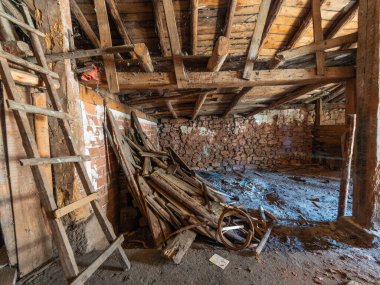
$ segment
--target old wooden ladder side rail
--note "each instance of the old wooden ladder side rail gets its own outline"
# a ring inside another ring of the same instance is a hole
[[[54,241],[57,247],[61,263],[65,273],[67,281],[71,284],[83,284],[115,250],[118,252],[120,261],[124,268],[130,268],[130,263],[121,245],[123,241],[123,236],[116,236],[112,227],[105,214],[101,208],[97,200],[97,195],[93,187],[82,159],[70,159],[74,164],[86,194],[83,198],[71,204],[59,209],[53,197],[50,184],[40,163],[34,163],[30,166],[38,187],[39,195],[43,205],[44,209],[48,215]],[[102,230],[110,245],[88,268],[80,272],[77,265],[71,245],[61,219],[61,217],[89,203],[93,210]],[[51,114],[45,111],[45,115],[57,118],[60,126],[65,137],[69,152],[72,157],[83,158],[73,139],[73,137],[67,117],[55,116],[58,112],[64,114],[54,82],[50,74],[45,72],[40,74],[44,82],[54,109]],[[29,108],[20,109],[14,107],[13,111],[23,142],[28,159],[32,159],[35,161],[42,159],[39,154],[33,132],[26,114]],[[21,98],[17,90],[15,82],[12,77],[8,59],[4,57],[0,57],[0,72],[3,83],[10,100],[12,100],[16,103],[20,102]],[[49,70],[41,43],[36,33],[34,33],[34,25],[27,7],[24,4],[23,9],[30,32],[30,37],[36,58],[39,65],[44,70]],[[0,53],[4,52],[0,44]],[[63,159],[61,163],[66,163],[67,159]]]

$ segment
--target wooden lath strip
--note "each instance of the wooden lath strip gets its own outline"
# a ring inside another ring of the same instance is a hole
[[[243,74],[243,78],[250,80],[251,75],[253,71],[254,64],[258,56],[264,30],[271,2],[271,0],[263,0],[261,3],[259,12],[256,24],[250,45],[244,70]]]

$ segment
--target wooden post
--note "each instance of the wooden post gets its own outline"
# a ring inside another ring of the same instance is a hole
[[[357,133],[355,142],[356,146],[353,201],[353,217],[358,223],[367,228],[380,229],[380,201],[379,197],[380,173],[380,117],[380,75],[379,71],[380,63],[380,5],[379,0],[361,0],[359,3],[359,31],[357,58]]]
[[[347,130],[346,129],[345,137],[343,153],[343,159],[341,173],[340,193],[339,197],[338,214],[338,218],[346,215],[346,209],[349,190],[350,181],[351,177],[351,171],[352,161],[354,150],[354,141],[356,129],[356,114],[352,115],[347,115],[346,118],[347,122],[346,126]]]
[[[48,117],[43,115],[36,114],[34,117],[34,121],[36,141],[38,149],[39,155],[40,153],[41,158],[47,158],[51,157],[50,148],[49,128],[48,123]],[[33,100],[33,104],[38,107],[47,108],[46,97],[46,93],[32,93]],[[45,174],[49,181],[52,191],[53,187],[52,176],[52,172],[51,165],[45,165],[43,166]]]
[[[321,98],[317,100],[315,106],[315,126],[320,126],[321,124],[322,117],[323,113],[323,101]]]

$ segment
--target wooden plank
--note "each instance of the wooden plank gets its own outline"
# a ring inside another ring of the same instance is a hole
[[[187,230],[181,233],[180,233],[170,240],[168,241],[168,245],[164,248],[161,255],[168,259],[172,260],[176,264],[180,264],[183,258],[186,253],[190,248],[196,237],[196,233],[190,230]]]
[[[258,56],[264,30],[269,10],[271,4],[271,0],[263,0],[260,5],[260,8],[255,28],[251,41],[243,74],[243,78],[250,80],[253,70],[254,64]]]
[[[28,69],[35,71],[39,73],[46,74],[50,76],[55,79],[59,79],[59,78],[58,74],[55,73],[48,69],[46,69],[32,63],[20,58],[9,53],[4,51],[3,50],[0,54],[0,57],[7,59],[7,60],[17,64]]]
[[[18,19],[13,17],[2,11],[0,11],[0,17],[4,18],[20,27],[37,35],[43,38],[45,38],[45,34],[40,31],[36,29],[31,27],[23,22],[19,21]]]
[[[197,99],[196,102],[193,113],[192,118],[192,120],[195,120],[197,117],[208,95],[208,93],[202,93],[200,94],[199,94]]]
[[[338,210],[338,218],[346,215],[346,211],[350,185],[351,175],[352,162],[354,150],[354,141],[356,129],[356,114],[352,115],[347,115],[347,124],[346,126],[347,130],[345,135],[343,151],[343,159],[341,173],[341,177],[339,197]]]
[[[10,68],[10,72],[13,79],[17,84],[26,86],[35,87],[43,87],[43,83],[39,76],[30,73],[17,69]],[[55,80],[54,81],[54,86],[59,89],[59,82]],[[1,80],[3,78],[1,77],[0,77]]]
[[[356,150],[354,168],[353,215],[355,219],[362,227],[380,229],[380,217],[379,212],[380,206],[380,202],[378,198],[379,192],[379,162],[380,126],[379,121],[380,107],[380,92],[379,88],[380,82],[379,70],[380,62],[380,6],[378,0],[365,0],[359,2],[359,33],[357,63],[357,82],[356,86],[357,90],[357,133],[355,141]]]
[[[227,117],[232,111],[240,102],[248,93],[252,91],[254,87],[245,87],[236,95],[231,103],[226,110],[223,115],[223,117]]]
[[[214,48],[211,56],[208,61],[207,68],[209,71],[216,72],[220,70],[229,53],[229,46],[230,46],[228,37],[220,36],[217,41]]]
[[[98,193],[94,193],[92,194],[87,196],[68,205],[62,208],[60,208],[54,211],[53,214],[53,215],[55,219],[60,218],[75,210],[88,204],[92,201],[99,198],[99,194]]]
[[[186,88],[209,88],[243,87],[266,86],[289,85],[296,84],[294,85],[312,84],[321,82],[330,83],[346,80],[355,77],[355,69],[349,65],[342,67],[327,67],[324,76],[314,74],[316,69],[289,69],[267,70],[259,70],[254,72],[249,81],[241,79],[242,72],[236,71],[202,72],[188,72],[189,82]],[[172,72],[146,73],[118,72],[119,82],[121,90],[156,89],[177,89],[175,76]],[[103,78],[100,83],[92,81],[88,81],[86,85],[92,87],[105,87]]]
[[[20,164],[23,166],[30,166],[41,165],[54,164],[69,163],[73,163],[92,160],[90,156],[63,156],[65,157],[47,158],[36,158],[24,159],[20,159]]]
[[[191,16],[192,14],[191,23],[191,27],[192,47],[192,54],[195,55],[197,54],[198,38],[198,10],[199,0],[191,0]]]
[[[322,16],[321,18],[321,0],[312,0],[312,16],[313,24],[314,42],[318,42],[323,41]],[[324,75],[325,71],[325,56],[324,52],[320,51],[316,51],[316,55],[317,75]]]
[[[73,280],[70,284],[73,285],[79,285],[84,284],[99,267],[109,258],[114,251],[121,247],[121,245],[124,240],[124,239],[123,235],[120,235],[116,240],[111,243],[105,251],[103,251],[101,255],[88,267],[82,272],[80,273],[78,277]]]
[[[39,154],[41,158],[47,158],[51,157],[49,132],[48,117],[43,115],[36,114],[34,117],[34,123],[36,142]],[[33,105],[40,108],[47,108],[46,93],[34,93],[32,95],[33,101]],[[50,165],[47,165],[43,167],[46,176],[50,183],[51,191],[53,191],[53,184],[52,169]],[[7,102],[9,107],[9,99]]]
[[[139,44],[135,44],[134,52],[137,57],[139,60],[141,67],[147,72],[154,72],[154,69],[151,57],[150,56],[149,52],[145,44],[143,43]]]
[[[100,39],[100,47],[104,48],[112,46],[112,41],[109,24],[106,5],[105,0],[94,0],[94,3],[97,17],[97,21],[99,29]],[[106,73],[108,87],[111,93],[118,93],[119,91],[118,77],[116,71],[116,67],[113,55],[104,55],[103,60]]]
[[[20,103],[12,100],[7,100],[6,102],[8,107],[12,110],[16,110],[34,114],[42,115],[56,118],[66,120],[73,120],[72,116],[69,115],[69,114],[48,109],[35,106],[27,104]]]
[[[152,0],[154,13],[155,15],[155,24],[157,33],[159,38],[162,55],[165,57],[171,56],[171,50],[168,46],[166,42],[166,36],[165,36],[167,32],[166,23],[165,24],[162,18],[162,13],[163,15],[161,1],[159,0]]]
[[[178,88],[183,88],[187,85],[188,79],[185,69],[184,63],[182,57],[182,52],[179,37],[175,16],[173,4],[172,0],[163,0],[163,4],[168,31],[172,54],[173,58],[173,62],[175,74],[177,82]]]

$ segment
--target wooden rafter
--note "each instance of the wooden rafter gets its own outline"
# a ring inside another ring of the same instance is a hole
[[[237,5],[237,0],[230,0],[229,10],[228,11],[226,19],[226,23],[224,31],[224,36],[229,39],[231,35],[232,31],[232,27],[234,19],[234,17]]]
[[[166,26],[166,25],[163,20],[162,16],[163,12],[162,10],[161,1],[159,0],[152,0],[154,13],[155,15],[155,24],[157,33],[159,38],[162,55],[165,57],[171,56],[171,52],[169,47],[167,45],[165,40]]]
[[[94,0],[95,7],[100,37],[100,44],[102,48],[111,47],[112,45],[112,41],[107,11],[105,0]],[[111,93],[118,93],[119,91],[118,77],[116,71],[116,67],[113,55],[103,55],[103,60],[107,79],[108,87]]]
[[[259,12],[256,24],[250,45],[244,70],[243,74],[243,78],[247,79],[249,80],[253,71],[254,64],[258,56],[264,30],[271,2],[271,0],[263,0],[261,3]]]
[[[198,9],[199,1],[197,0],[191,0],[191,13],[192,17],[191,26],[192,48],[192,54],[195,55],[197,54],[197,49],[198,41],[197,43],[198,37]]]
[[[168,31],[172,54],[173,60],[174,69],[176,77],[177,83],[178,88],[184,88],[187,84],[188,78],[186,73],[184,64],[182,56],[182,52],[179,37],[175,16],[173,4],[172,0],[163,0],[163,4]]]
[[[348,23],[353,19],[358,9],[359,4],[359,0],[355,0],[357,1],[350,1],[343,10],[338,17],[331,27],[325,32],[325,39],[330,39],[336,36],[341,29]]]
[[[323,41],[322,16],[321,18],[321,0],[312,0],[312,13],[314,41],[315,43]],[[316,55],[317,74],[322,75],[324,74],[325,70],[325,56],[324,51],[318,51],[317,50]]]
[[[283,94],[280,99],[276,100],[269,105],[268,107],[262,108],[258,108],[255,110],[247,114],[248,117],[251,116],[255,115],[264,111],[276,108],[280,106],[298,98],[312,91],[325,85],[327,84],[323,83],[317,83],[319,84],[314,84],[303,87],[301,87],[292,92],[291,93],[287,92]]]
[[[254,89],[254,87],[245,87],[236,95],[231,103],[228,107],[223,115],[223,117],[227,117],[231,112],[240,102],[248,93]]]
[[[173,118],[177,119],[178,117],[178,116],[171,103],[170,100],[166,100],[166,105],[171,113],[173,117]]]

